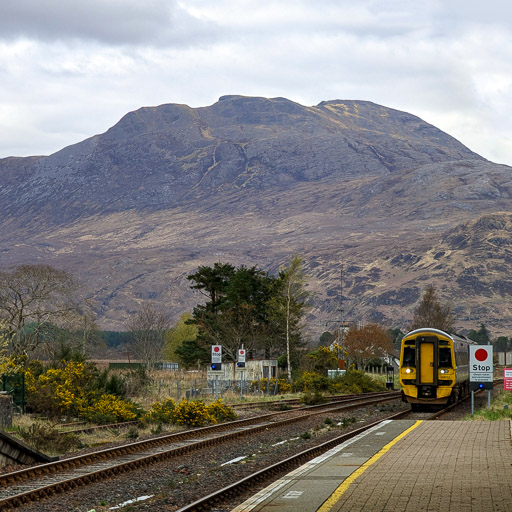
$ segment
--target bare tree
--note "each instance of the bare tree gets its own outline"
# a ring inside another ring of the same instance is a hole
[[[70,274],[47,265],[22,265],[17,267],[11,272],[0,272],[0,318],[5,324],[11,350],[16,355],[26,354],[34,350],[43,342],[46,328],[51,325],[55,325],[68,320],[77,313],[77,302],[76,297],[77,285]]]
[[[414,311],[414,317],[411,326],[412,330],[419,328],[429,327],[438,329],[448,332],[453,330],[454,317],[452,307],[448,302],[443,304],[440,302],[434,285],[428,285],[419,304]]]
[[[145,303],[140,310],[129,320],[128,326],[131,338],[131,348],[135,356],[143,362],[149,371],[154,367],[154,363],[158,362],[162,356],[162,352],[165,342],[165,333],[170,327],[170,318],[168,313],[163,311],[158,310]]]
[[[385,356],[391,352],[393,348],[393,341],[388,332],[383,328],[376,324],[369,324],[362,327],[350,328],[345,339],[345,348],[351,361],[356,363],[360,367],[364,368],[371,359]]]

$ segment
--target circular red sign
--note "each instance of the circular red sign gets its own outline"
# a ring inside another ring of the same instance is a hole
[[[240,355],[243,355],[245,352],[242,350],[240,350],[239,354],[240,352]]]
[[[481,348],[475,351],[475,358],[479,361],[481,362],[486,360],[488,357],[488,353],[485,349]]]
[[[221,349],[217,346],[216,346],[213,348],[214,352],[219,352],[220,350]]]

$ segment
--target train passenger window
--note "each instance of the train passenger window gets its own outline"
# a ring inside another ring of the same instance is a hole
[[[439,367],[442,368],[442,367],[447,368],[452,367],[451,354],[450,348],[440,348],[439,351]]]
[[[415,359],[415,348],[409,347],[404,347],[403,364],[403,366],[411,367],[415,367],[416,366]]]

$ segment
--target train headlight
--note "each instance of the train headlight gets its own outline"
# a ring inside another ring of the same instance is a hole
[[[440,372],[440,374],[448,374],[449,372],[449,370],[447,369],[441,369]]]
[[[406,368],[405,370],[405,374],[406,373],[408,374],[413,373],[413,369],[409,368]]]

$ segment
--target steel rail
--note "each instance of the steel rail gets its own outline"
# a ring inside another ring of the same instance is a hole
[[[84,464],[89,464],[96,461],[142,451],[167,444],[180,442],[210,434],[257,424],[278,416],[291,415],[293,420],[295,415],[318,409],[323,412],[339,405],[352,404],[356,408],[366,401],[372,401],[377,399],[390,400],[397,398],[398,393],[375,393],[371,397],[367,395],[353,399],[339,400],[334,403],[319,404],[288,411],[277,411],[254,417],[213,425],[166,434],[147,440],[138,441],[115,447],[101,450],[23,469],[13,472],[0,475],[0,485],[10,484],[17,481],[22,481],[42,473],[46,474],[75,467]],[[305,416],[298,416],[299,420]]]
[[[299,466],[322,454],[336,446],[360,434],[386,420],[397,419],[406,415],[409,411],[401,411],[337,437],[329,441],[303,451],[256,472],[213,493],[199,499],[177,510],[176,512],[196,512],[209,510],[228,498],[232,498],[237,496],[246,491],[250,487],[261,484],[267,480]]]
[[[145,442],[134,443],[113,449],[106,450],[35,467],[8,474],[0,475],[0,483],[10,484],[11,488],[19,481],[26,481],[41,474],[51,477],[58,470],[72,470],[87,463],[98,463],[104,466],[76,476],[67,477],[62,480],[26,490],[21,486],[19,490],[14,489],[15,494],[5,496],[8,490],[4,488],[0,502],[0,511],[19,506],[26,502],[35,500],[104,478],[113,476],[157,462],[187,453],[191,451],[222,443],[229,440],[300,421],[308,417],[342,409],[348,409],[396,399],[393,393],[387,393],[383,396],[363,400],[327,404],[322,409],[316,406],[304,408],[304,414],[276,421],[270,421],[279,413],[273,413],[265,415],[269,421],[254,425],[254,421],[261,421],[262,417],[252,419],[253,427],[246,425],[251,420],[243,420],[219,425],[225,428],[233,427],[238,429],[222,435],[216,435],[218,431],[206,428],[182,432],[186,436],[179,441],[184,441],[188,438],[197,436],[200,430],[214,435],[198,441],[185,442],[167,449],[135,458],[130,457],[130,446],[153,441],[160,442],[162,438]],[[112,456],[114,451],[119,456],[125,456],[125,460],[107,462]],[[175,444],[178,433],[167,437],[173,437]],[[165,444],[169,444],[168,438]]]
[[[177,510],[176,512],[203,512],[211,509],[226,499],[235,497],[239,495],[243,492],[247,492],[247,488],[261,483],[273,478],[276,474],[280,475],[285,471],[303,464],[315,457],[324,453],[335,446],[377,425],[384,420],[404,418],[409,415],[416,415],[410,410],[406,410],[391,415],[385,418],[340,436],[332,440],[302,452],[254,473],[207,496],[200,498],[192,503]],[[431,413],[424,421],[434,420],[464,402],[469,397],[463,397],[465,398],[439,411]]]

